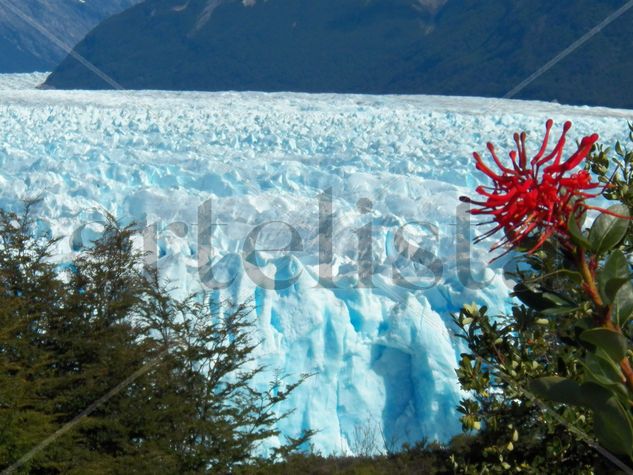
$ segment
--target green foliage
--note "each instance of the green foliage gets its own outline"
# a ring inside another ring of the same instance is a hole
[[[369,456],[330,456],[326,457],[316,453],[297,453],[290,456],[285,460],[277,463],[269,463],[255,464],[238,469],[236,473],[242,475],[292,475],[296,474],[317,475],[341,474],[350,475],[396,475],[403,474],[428,475],[454,473],[454,465],[451,459],[451,454],[468,451],[473,437],[467,436],[460,436],[451,442],[450,446],[442,446],[435,443],[428,444],[424,440],[412,446],[405,445],[400,452],[388,454]]]
[[[468,304],[454,319],[460,330],[459,336],[466,342],[467,350],[462,356],[457,373],[462,388],[471,394],[463,399],[458,409],[462,416],[462,424],[465,431],[477,433],[469,451],[454,454],[460,473],[590,473],[600,461],[599,456],[577,443],[576,437],[559,424],[559,418],[587,430],[591,423],[591,414],[583,408],[556,407],[554,412],[543,412],[537,400],[530,398],[529,382],[546,375],[549,368],[555,368],[565,375],[575,372],[575,348],[565,348],[556,333],[559,329],[563,335],[573,332],[572,326],[557,328],[550,318],[523,305],[515,306],[511,315],[504,315],[494,318],[487,314],[487,308]],[[565,382],[560,390],[573,395],[575,387]]]
[[[31,204],[27,204],[25,213],[20,216],[0,210],[0,471],[18,462],[17,473],[123,473],[226,473],[237,465],[254,461],[254,450],[267,438],[280,436],[275,424],[287,415],[276,409],[308,375],[291,382],[280,379],[272,382],[266,391],[257,390],[252,382],[264,370],[252,358],[257,345],[249,305],[210,304],[206,295],[194,295],[182,301],[174,300],[162,285],[156,272],[142,268],[142,254],[135,251],[131,241],[136,231],[132,225],[121,229],[111,217],[100,239],[74,259],[66,271],[60,271],[50,260],[56,241],[35,236]],[[290,454],[312,436],[309,430],[274,451],[273,458]],[[38,446],[32,457],[20,458]]]
[[[604,197],[610,200],[622,203],[629,209],[633,209],[633,150],[628,150],[618,141],[615,147],[615,156],[612,155],[612,150],[603,146],[596,147],[592,152],[587,163],[587,168],[598,176],[600,182],[608,186],[603,193]],[[633,123],[629,123],[629,138],[633,143]]]
[[[15,459],[45,438],[56,427],[54,414],[50,411],[40,411],[36,408],[44,400],[51,376],[51,356],[45,345],[45,329],[43,320],[53,318],[62,300],[61,285],[51,267],[46,262],[54,242],[32,239],[26,236],[28,224],[26,218],[33,204],[28,202],[24,216],[19,217],[0,213],[0,422],[0,468],[7,461]]]
[[[580,246],[591,251],[599,255],[611,250],[623,239],[630,223],[625,219],[604,213],[602,213],[595,221],[589,232],[588,239],[589,246]],[[627,207],[623,205],[614,205],[607,210],[610,212],[616,214],[625,218],[629,218],[629,211]]]
[[[462,387],[471,393],[459,406],[465,431],[479,431],[474,443],[480,446],[480,457],[473,457],[472,451],[457,461],[464,472],[593,473],[608,473],[633,467],[633,373],[631,367],[631,317],[633,313],[633,287],[629,257],[633,247],[633,235],[629,217],[633,202],[633,154],[617,144],[617,158],[610,159],[609,150],[598,146],[594,149],[588,166],[605,186],[604,197],[620,202],[599,214],[589,229],[584,229],[584,216],[571,215],[568,224],[569,240],[553,238],[531,255],[518,249],[516,269],[512,275],[516,283],[513,296],[518,299],[509,315],[489,316],[485,307],[466,305],[454,319],[466,347],[457,372]]]

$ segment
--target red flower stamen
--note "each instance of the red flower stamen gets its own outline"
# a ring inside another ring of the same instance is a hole
[[[493,250],[505,245],[515,246],[528,237],[539,237],[528,253],[533,253],[551,237],[555,235],[564,242],[569,242],[568,222],[571,216],[578,218],[586,209],[602,209],[586,205],[584,199],[600,195],[587,191],[600,187],[599,183],[592,182],[590,174],[584,170],[573,171],[587,156],[599,138],[597,133],[583,138],[577,150],[566,160],[562,159],[567,133],[573,125],[569,121],[564,124],[563,131],[554,149],[546,155],[547,148],[553,123],[551,119],[546,122],[546,133],[538,153],[528,162],[525,132],[513,135],[517,150],[509,152],[511,167],[504,165],[497,155],[493,144],[488,143],[487,147],[498,172],[486,165],[478,153],[474,153],[476,168],[493,181],[493,187],[478,186],[476,192],[484,198],[478,202],[465,196],[460,199],[479,207],[469,211],[474,215],[490,215],[495,226],[477,240],[484,239],[503,229],[506,237],[495,245]]]

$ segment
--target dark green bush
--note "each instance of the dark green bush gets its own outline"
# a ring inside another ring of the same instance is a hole
[[[252,359],[256,344],[248,305],[211,305],[206,295],[195,295],[183,301],[174,300],[160,284],[156,272],[142,268],[142,255],[132,248],[133,226],[121,228],[111,218],[95,245],[78,255],[62,272],[49,259],[56,241],[35,236],[31,203],[22,215],[0,211],[0,470],[11,468],[20,473],[54,474],[59,473],[226,473],[236,465],[252,462],[257,448],[268,437],[280,435],[275,424],[286,415],[277,411],[277,407],[306,377],[287,383],[273,381],[267,391],[256,390],[252,379],[263,370]],[[308,432],[278,448],[273,457],[289,454],[312,435]]]

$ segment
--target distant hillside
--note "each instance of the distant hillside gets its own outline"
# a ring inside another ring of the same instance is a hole
[[[0,3],[0,73],[8,73],[42,71],[51,71],[67,55],[64,51],[27,21],[24,17],[28,17],[44,27],[53,35],[72,47],[78,42],[95,26],[104,19],[142,1],[140,0],[6,0],[7,3],[20,10],[25,16],[18,15],[11,9]]]
[[[626,2],[619,0],[447,0],[149,0],[99,25],[77,47],[77,51],[125,87],[133,89],[236,90],[467,95],[500,97]],[[633,108],[633,96],[630,92],[633,73],[633,8],[517,95],[521,98],[552,100],[567,103]],[[108,84],[68,56],[47,80],[47,87],[106,89]]]

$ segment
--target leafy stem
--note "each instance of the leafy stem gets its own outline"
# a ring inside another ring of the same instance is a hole
[[[604,309],[604,303],[597,287],[593,272],[591,270],[586,259],[586,255],[583,248],[579,246],[577,254],[579,267],[584,281],[584,287],[592,301],[598,309]],[[603,312],[608,316],[609,312]],[[605,324],[603,316],[603,320],[601,323]]]

